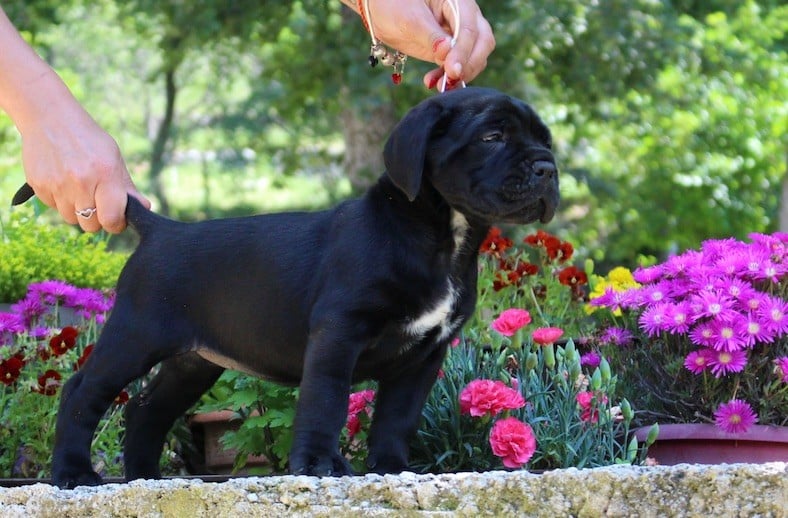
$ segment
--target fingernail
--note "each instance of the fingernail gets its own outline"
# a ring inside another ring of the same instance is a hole
[[[434,41],[433,46],[433,54],[436,53],[441,44],[447,39],[445,36]]]
[[[452,70],[457,78],[459,79],[457,80],[461,79],[462,75],[462,64],[458,62],[452,66]]]
[[[428,85],[428,89],[432,89],[435,88],[440,78],[436,76],[430,79]]]

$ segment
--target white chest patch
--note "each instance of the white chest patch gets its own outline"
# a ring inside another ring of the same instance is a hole
[[[435,328],[439,328],[438,340],[444,339],[456,331],[458,324],[452,317],[459,295],[450,277],[446,283],[446,290],[443,295],[424,312],[406,324],[405,329],[408,334],[417,337],[421,337]],[[454,262],[466,240],[469,226],[466,218],[458,212],[453,211],[451,221],[452,233],[455,246],[451,261]]]

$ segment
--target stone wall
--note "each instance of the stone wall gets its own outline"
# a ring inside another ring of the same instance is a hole
[[[180,517],[248,517],[437,516],[635,516],[650,517],[679,516],[718,517],[739,516],[784,517],[788,511],[788,463],[701,466],[689,465],[646,467],[610,467],[584,470],[570,469],[553,471],[538,475],[522,471],[450,474],[437,476],[412,474],[335,478],[293,477],[240,478],[221,483],[186,480],[139,481],[66,491],[43,484],[0,490],[0,516],[55,518],[102,516],[123,517],[173,516]]]

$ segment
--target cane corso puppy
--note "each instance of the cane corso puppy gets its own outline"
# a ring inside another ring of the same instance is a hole
[[[187,224],[159,217],[130,197],[126,213],[129,224],[140,235],[140,243],[120,275],[115,306],[87,363],[63,386],[52,465],[55,484],[65,488],[102,482],[91,466],[90,444],[98,422],[119,391],[160,363],[157,376],[128,403],[124,455],[127,479],[160,477],[158,462],[165,437],[173,422],[193,405],[226,369],[235,369],[300,388],[289,468],[293,474],[344,475],[352,473],[337,447],[352,383],[370,379],[379,381],[369,440],[368,469],[379,473],[400,472],[408,467],[408,442],[418,427],[423,404],[433,385],[448,345],[474,310],[477,278],[477,251],[493,222],[522,224],[552,219],[559,200],[557,170],[551,150],[551,134],[531,106],[491,89],[467,88],[432,97],[413,108],[394,129],[384,149],[386,172],[363,197],[322,212],[274,214]]]

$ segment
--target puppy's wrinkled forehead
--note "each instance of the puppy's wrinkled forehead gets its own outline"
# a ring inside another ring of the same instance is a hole
[[[446,128],[451,131],[466,134],[485,129],[496,129],[505,130],[510,133],[529,135],[535,140],[548,148],[552,148],[552,137],[549,130],[530,106],[518,99],[496,91],[484,89],[475,89],[470,95],[460,96],[448,102],[445,108],[451,111],[451,125]]]

